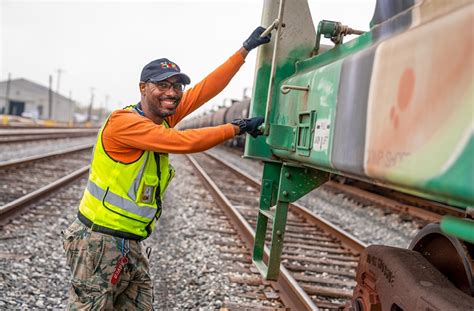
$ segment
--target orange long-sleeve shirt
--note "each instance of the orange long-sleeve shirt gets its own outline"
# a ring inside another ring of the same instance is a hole
[[[138,159],[144,150],[165,153],[186,153],[199,152],[213,147],[226,140],[236,136],[233,126],[229,124],[212,127],[179,131],[173,128],[178,122],[222,91],[244,63],[244,59],[240,52],[236,52],[229,59],[196,85],[185,92],[175,114],[165,119],[171,128],[156,124],[148,118],[129,110],[117,110],[112,112],[104,129],[102,143],[109,156],[115,160],[124,163],[129,163]]]

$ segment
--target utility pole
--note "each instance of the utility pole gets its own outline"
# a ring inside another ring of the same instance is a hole
[[[6,87],[5,104],[5,110],[6,108],[5,114],[10,114],[11,112],[10,102],[9,97],[11,81],[11,73],[8,73],[8,77]]]
[[[68,125],[71,126],[73,125],[74,115],[74,104],[72,98],[72,90],[69,90],[69,97],[68,114]]]
[[[88,109],[88,113],[87,120],[89,122],[91,121],[92,111],[94,99],[94,89],[95,88],[91,87],[91,95],[90,104]]]
[[[62,111],[62,109],[60,109],[60,96],[59,98],[60,85],[61,73],[65,72],[64,71],[63,69],[59,68],[55,71],[57,72],[57,77],[56,94],[55,96],[56,100],[56,110],[59,110],[61,113]]]
[[[49,75],[49,83],[48,100],[48,117],[51,121],[52,117],[52,104],[53,98],[52,83],[52,75]]]
[[[60,89],[60,85],[61,73],[65,72],[64,71],[63,69],[59,68],[56,70],[57,74],[57,80],[56,93],[59,94]]]

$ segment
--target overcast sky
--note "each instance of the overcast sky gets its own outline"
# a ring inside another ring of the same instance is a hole
[[[145,64],[154,59],[166,57],[177,63],[185,73],[191,77],[192,84],[196,83],[235,52],[260,22],[263,4],[261,0],[207,1],[190,0],[158,1],[43,1],[0,0],[0,45],[0,80],[6,80],[9,72],[14,78],[25,78],[47,86],[49,74],[53,74],[53,90],[57,87],[58,68],[61,70],[59,92],[68,97],[71,91],[73,99],[84,105],[89,104],[92,87],[95,95],[94,106],[103,105],[108,95],[108,108],[112,109],[139,102],[138,82],[141,70]],[[376,0],[309,0],[315,25],[322,19],[337,20],[357,29],[368,30]],[[241,98],[245,87],[252,87],[256,51],[252,51],[243,67],[223,92],[209,103],[206,108],[222,103],[225,98]]]

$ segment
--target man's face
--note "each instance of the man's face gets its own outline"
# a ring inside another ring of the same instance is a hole
[[[158,82],[140,82],[140,88],[142,95],[142,105],[147,105],[150,111],[155,115],[161,118],[164,118],[168,116],[174,115],[183,93],[184,85],[181,84],[178,77],[172,77]]]

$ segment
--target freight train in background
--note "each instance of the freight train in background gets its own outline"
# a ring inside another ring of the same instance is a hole
[[[413,0],[378,0],[368,32],[355,30],[337,21],[317,21],[315,27],[306,0],[265,0],[261,24],[274,30],[271,43],[259,48],[252,98],[236,102],[231,106],[192,120],[185,127],[210,126],[229,122],[233,119],[249,116],[265,116],[264,134],[256,139],[248,137],[245,143],[245,157],[261,160],[264,164],[261,193],[254,248],[253,261],[264,277],[271,280],[278,278],[288,205],[325,182],[331,174],[346,176],[464,209],[465,218],[444,217],[441,223],[431,224],[421,230],[407,249],[376,245],[367,247],[359,261],[357,280],[350,310],[474,310],[474,220],[474,106],[474,2],[470,0],[443,1]],[[268,254],[264,251],[266,230],[270,225],[272,234]],[[326,47],[319,43],[322,37],[329,38],[335,45]],[[344,37],[349,34],[359,34],[357,38],[344,44]]]

